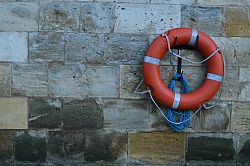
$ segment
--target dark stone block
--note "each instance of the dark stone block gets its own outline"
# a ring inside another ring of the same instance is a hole
[[[238,162],[242,165],[250,165],[250,139],[248,139],[241,148],[238,154]]]
[[[60,128],[62,125],[63,116],[62,111],[62,105],[60,100],[56,99],[36,98],[38,99],[31,98],[28,100],[29,110],[29,128],[35,128],[33,129],[42,128],[52,129],[55,128]]]
[[[76,100],[68,101],[64,102],[63,109],[63,115],[64,129],[74,130],[77,129],[81,130],[82,129],[102,129],[103,127],[103,110],[98,106],[97,102],[93,99],[89,98],[90,99],[80,100]]]
[[[11,159],[12,157],[13,141],[13,132],[11,131],[0,131],[0,161],[5,161],[3,160]]]
[[[0,166],[12,166],[12,163],[10,162],[0,162]]]
[[[51,156],[58,157],[73,157],[74,155],[81,159],[82,158],[83,160],[83,154],[82,156],[84,149],[84,143],[85,141],[84,136],[84,132],[80,131],[58,131],[60,132],[55,131],[53,132],[49,132],[48,149],[48,151]]]
[[[46,138],[46,133],[44,132],[32,131],[28,132],[27,131],[23,132],[18,132],[15,138],[15,159],[21,161],[41,162],[44,162],[46,159],[47,155],[46,153],[47,149]]]
[[[127,139],[127,135],[126,134],[118,133],[104,133],[101,131],[90,131],[86,133],[85,150],[85,160],[91,162],[104,160],[102,161],[114,161],[123,156],[126,154]]]
[[[198,137],[189,137],[188,140],[188,144],[186,157],[187,161],[194,160],[200,161],[204,160],[217,161],[223,161],[234,160],[235,158],[235,152],[233,140],[232,138],[227,138],[213,137],[202,136]]]

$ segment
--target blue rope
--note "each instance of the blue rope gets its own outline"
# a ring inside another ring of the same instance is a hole
[[[189,110],[181,111],[176,111],[175,109],[171,108],[167,108],[167,111],[165,108],[165,113],[166,117],[171,121],[167,121],[168,124],[171,129],[175,131],[180,131],[188,127],[190,120],[186,120],[190,118],[190,112]],[[183,74],[176,73],[173,78],[170,82],[168,86],[171,91],[175,92],[175,84],[176,80],[180,79],[182,88],[182,93],[188,93],[189,89],[188,88],[188,81]],[[183,122],[184,123],[176,124],[175,123],[179,123],[179,122]],[[177,118],[178,120],[178,122],[176,120]],[[172,59],[171,57],[170,59]],[[171,122],[175,122],[173,123]]]

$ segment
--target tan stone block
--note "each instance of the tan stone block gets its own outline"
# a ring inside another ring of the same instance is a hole
[[[249,102],[239,103],[235,103],[237,102],[233,103],[232,118],[232,130],[236,132],[250,132],[250,112],[249,110],[250,104]]]
[[[137,133],[131,134],[129,135],[128,156],[131,158],[146,160],[150,160],[156,162],[162,162],[178,160],[184,160],[184,149],[185,135],[180,133],[158,132],[153,132],[149,133]]]
[[[0,98],[0,129],[27,129],[28,127],[28,123],[27,125],[28,120],[27,109],[27,98]]]
[[[248,9],[243,7],[239,8],[240,7],[228,7],[225,11],[225,18],[224,23],[225,21],[224,28],[224,32],[226,36],[250,36],[250,24],[248,14]]]

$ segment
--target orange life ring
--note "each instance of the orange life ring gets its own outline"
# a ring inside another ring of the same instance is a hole
[[[198,109],[202,105],[213,98],[220,87],[223,79],[224,73],[224,63],[223,58],[221,52],[216,52],[207,62],[208,73],[206,78],[202,85],[196,90],[192,92],[185,94],[174,93],[169,89],[164,84],[160,76],[160,61],[168,50],[168,46],[166,40],[166,38],[160,35],[152,42],[148,48],[144,58],[143,67],[143,77],[146,87],[150,90],[153,97],[160,104],[180,110],[189,110]],[[164,35],[167,35],[169,39],[171,48],[173,47],[192,46],[198,51],[206,58],[214,52],[218,47],[214,41],[206,34],[203,32],[199,31],[189,28],[176,28],[165,32]]]

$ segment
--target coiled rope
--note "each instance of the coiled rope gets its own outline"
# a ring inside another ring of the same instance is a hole
[[[171,108],[165,108],[165,112],[166,116],[170,121],[166,121],[171,129],[175,131],[180,131],[188,127],[188,126],[190,122],[190,110],[178,111],[178,113],[175,109]],[[168,87],[171,91],[175,92],[175,84],[177,80],[180,80],[182,88],[182,93],[187,93],[189,92],[188,85],[188,81],[183,74],[177,73],[176,73],[170,82],[168,86]],[[180,122],[182,123],[176,124],[177,119],[176,121],[177,118],[179,123]],[[173,122],[175,123],[172,123]]]

